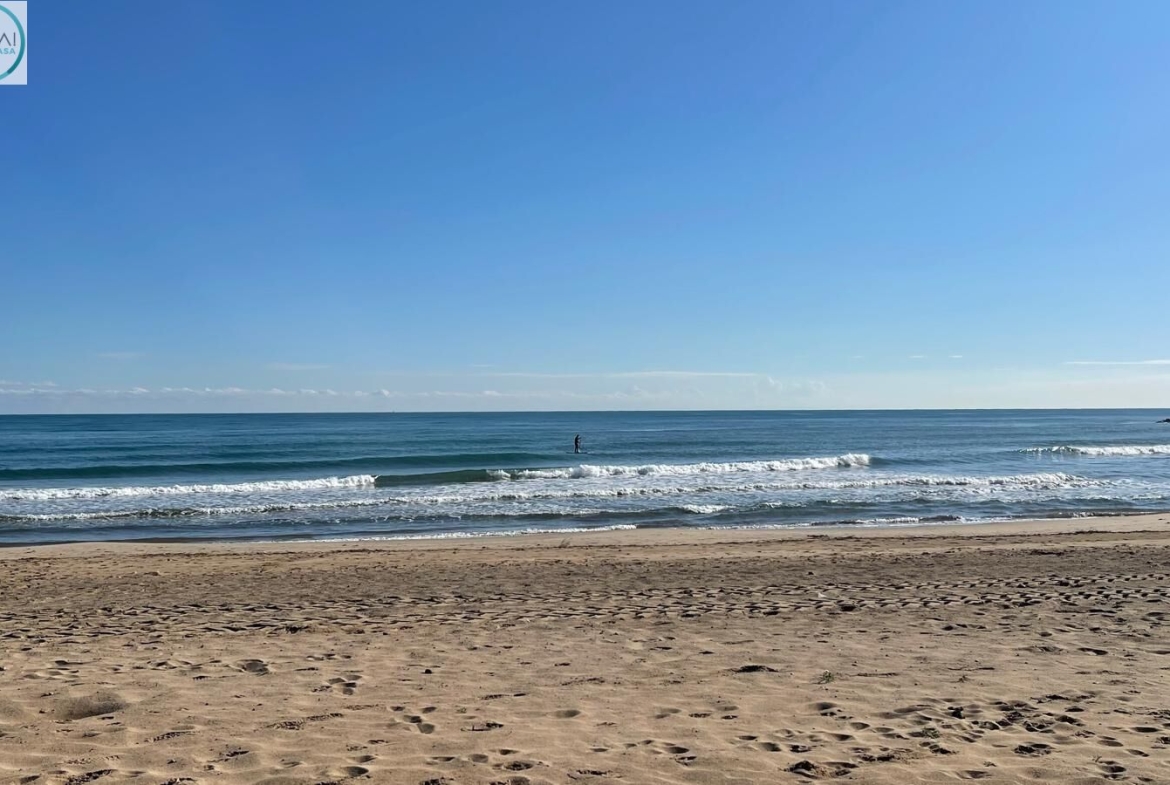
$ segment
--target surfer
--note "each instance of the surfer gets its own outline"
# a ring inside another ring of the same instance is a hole
[[[574,453],[581,453],[581,438],[580,434],[577,434],[574,439]]]

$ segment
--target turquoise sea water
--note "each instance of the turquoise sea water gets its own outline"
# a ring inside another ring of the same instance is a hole
[[[277,539],[452,536],[607,528],[857,525],[873,526],[1170,510],[1170,425],[1156,423],[1168,413],[1150,410],[1073,411],[781,412],[43,416],[0,416],[0,544],[127,539]],[[580,432],[586,454],[573,455],[572,440]]]

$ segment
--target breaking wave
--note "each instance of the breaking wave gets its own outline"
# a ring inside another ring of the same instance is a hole
[[[758,472],[776,472],[869,467],[874,460],[867,454],[851,454],[837,456],[730,462],[710,462],[683,464],[595,465],[586,464],[563,467],[496,469],[473,469],[421,474],[403,474],[379,475],[376,479],[377,487],[399,487],[425,485],[532,480],[573,479],[589,479],[611,477],[657,476],[677,476]]]
[[[375,484],[375,477],[371,475],[357,475],[346,477],[333,477],[305,480],[281,480],[223,484],[204,484],[155,486],[102,487],[20,489],[0,490],[0,501],[47,501],[73,499],[95,499],[155,496],[172,496],[202,494],[258,494],[367,487]]]
[[[871,457],[864,454],[848,454],[840,456],[720,463],[621,465],[584,465],[554,468],[510,469],[481,469],[402,475],[358,475],[300,480],[278,480],[223,484],[183,484],[152,486],[0,489],[0,501],[43,501],[207,494],[263,494],[368,487],[388,487],[543,479],[576,479],[633,476],[676,476],[757,472],[772,472],[865,467],[870,465]]]
[[[1159,445],[1129,445],[1107,446],[1072,446],[1068,445],[1060,446],[1029,448],[1023,452],[1037,454],[1057,454],[1076,455],[1096,457],[1135,457],[1157,455],[1170,455],[1170,445],[1163,444]]]
[[[583,465],[572,467],[542,469],[496,470],[489,472],[489,476],[498,480],[560,479],[572,479],[631,476],[671,476],[760,472],[773,472],[866,467],[871,464],[871,457],[866,454],[850,454],[840,456],[715,463],[622,465]]]
[[[1104,486],[1107,482],[1064,473],[1037,473],[1033,474],[1001,476],[982,476],[893,475],[861,479],[821,480],[774,482],[707,483],[656,485],[596,485],[585,487],[544,486],[528,490],[519,487],[466,489],[439,494],[390,497],[390,501],[440,505],[473,501],[518,502],[538,500],[610,498],[720,493],[816,490],[852,490],[905,487],[958,487],[1044,489],[1072,489]]]
[[[436,494],[421,493],[386,496],[368,493],[357,496],[342,495],[324,499],[269,500],[251,504],[232,504],[220,496],[214,503],[185,506],[146,503],[138,499],[139,508],[67,509],[21,514],[0,514],[0,522],[23,523],[114,520],[137,518],[189,518],[231,516],[254,516],[377,507],[376,515],[398,520],[494,517],[508,519],[536,516],[586,516],[594,512],[630,515],[670,512],[705,515],[835,504],[839,500],[800,496],[800,491],[864,491],[874,489],[939,489],[955,489],[994,494],[998,490],[1022,492],[1053,492],[1113,487],[1114,483],[1063,473],[1039,473],[1007,476],[967,476],[895,475],[853,480],[829,480],[794,482],[669,483],[654,485],[617,485],[610,483],[570,486],[557,483],[522,489],[515,486],[451,486],[449,492]],[[663,500],[641,510],[626,506],[594,511],[581,508],[580,503],[654,498]],[[1121,495],[1106,493],[1090,498],[1104,500],[1140,498],[1127,486]],[[799,494],[787,499],[760,499],[756,493],[787,492]],[[578,503],[571,507],[531,507],[541,503]],[[909,501],[930,499],[931,496],[900,497]],[[327,484],[322,488],[345,488],[349,485]],[[1163,498],[1162,493],[1147,496],[1151,501]],[[307,487],[303,481],[294,486],[298,491]],[[709,503],[695,497],[711,497]],[[731,503],[724,501],[730,496],[737,499]],[[66,502],[77,497],[63,497]]]

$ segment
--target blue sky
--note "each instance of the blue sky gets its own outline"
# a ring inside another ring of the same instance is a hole
[[[399,3],[144,2],[60,3],[29,1],[29,86],[1,88],[4,323],[0,352],[0,412],[91,411],[1170,406],[1170,89],[1170,3],[865,2]]]

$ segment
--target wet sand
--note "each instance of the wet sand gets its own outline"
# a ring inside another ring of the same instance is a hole
[[[0,550],[0,783],[443,783],[795,783],[816,780],[875,783],[1170,782],[1170,515],[914,529],[795,531],[646,531],[469,540],[342,544],[48,546]]]

